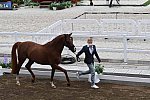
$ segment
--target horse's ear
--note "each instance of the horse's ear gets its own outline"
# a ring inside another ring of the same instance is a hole
[[[68,35],[71,36],[73,34],[71,33]]]

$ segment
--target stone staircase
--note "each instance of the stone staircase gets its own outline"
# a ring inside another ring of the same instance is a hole
[[[42,1],[41,3],[40,1],[40,6],[38,7],[43,8],[48,8],[49,6],[52,2],[53,1]]]

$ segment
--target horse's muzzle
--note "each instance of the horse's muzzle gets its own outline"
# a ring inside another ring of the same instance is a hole
[[[71,50],[73,53],[76,52],[76,50],[75,46],[72,46],[68,49]]]
[[[76,51],[76,50],[75,46],[74,46],[71,51],[75,53]]]

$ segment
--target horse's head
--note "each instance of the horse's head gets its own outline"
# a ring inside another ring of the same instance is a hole
[[[72,33],[70,34],[64,34],[65,40],[64,45],[69,48],[72,52],[76,52],[76,49],[73,43],[73,38],[71,37]]]

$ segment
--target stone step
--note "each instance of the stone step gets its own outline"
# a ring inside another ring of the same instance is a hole
[[[52,2],[53,1],[42,1],[41,3],[40,1],[40,6],[38,7],[43,8],[48,8],[49,6]]]
[[[52,3],[52,1],[44,1],[40,2],[40,5],[48,5]]]
[[[49,5],[41,5],[38,7],[43,8],[49,8]]]

